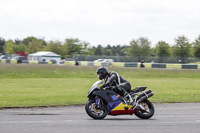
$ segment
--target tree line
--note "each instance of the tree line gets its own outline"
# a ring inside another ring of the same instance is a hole
[[[200,57],[200,34],[193,42],[189,42],[189,39],[183,35],[178,37],[174,39],[174,44],[170,44],[164,41],[159,41],[153,48],[151,42],[148,38],[144,37],[139,37],[141,38],[131,40],[129,45],[118,45],[112,46],[108,44],[108,45],[104,47],[101,45],[94,46],[90,45],[90,43],[83,41],[82,41],[77,38],[66,38],[64,42],[58,41],[60,40],[50,41],[46,41],[43,39],[38,38],[34,37],[28,37],[21,40],[22,39],[8,40],[3,39],[5,38],[0,37],[0,53],[5,54],[3,53],[12,54],[16,54],[17,51],[23,51],[27,53],[28,54],[34,53],[40,51],[51,51],[62,56],[62,58],[68,57],[72,57],[74,54],[77,55],[87,55],[110,56],[150,56],[173,57]]]

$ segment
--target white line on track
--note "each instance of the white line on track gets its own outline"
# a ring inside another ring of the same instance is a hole
[[[61,120],[57,121],[53,120],[45,120],[43,121],[9,121],[5,122],[7,121],[3,122],[0,122],[0,124],[24,124],[22,123],[26,124],[39,123],[68,123],[74,121],[72,120]]]

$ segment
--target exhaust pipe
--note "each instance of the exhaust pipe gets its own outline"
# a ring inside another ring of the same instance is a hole
[[[149,98],[154,95],[154,93],[150,93],[146,95],[141,97],[138,101],[139,102],[146,100],[148,98]]]
[[[139,99],[144,96],[145,96],[153,91],[149,89],[147,91],[143,92],[137,96],[137,99]]]

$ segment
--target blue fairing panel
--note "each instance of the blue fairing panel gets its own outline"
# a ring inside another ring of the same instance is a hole
[[[121,103],[121,101],[115,101],[117,102],[109,103],[109,113],[111,111]]]

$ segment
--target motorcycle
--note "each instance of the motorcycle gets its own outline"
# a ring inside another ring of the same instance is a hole
[[[150,89],[146,90],[147,87],[137,87],[129,92],[128,92],[134,100],[134,102],[130,104],[127,99],[121,96],[114,91],[114,87],[108,87],[103,89],[99,89],[98,86],[104,82],[102,81],[96,81],[92,86],[89,91],[87,96],[88,100],[85,106],[86,113],[92,118],[95,119],[103,119],[108,115],[114,115],[112,116],[119,115],[131,115],[135,114],[138,117],[142,119],[147,119],[151,118],[154,114],[154,107],[152,103],[148,100],[148,98],[154,95]]]

